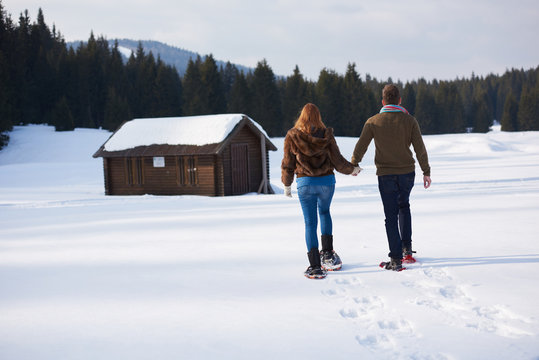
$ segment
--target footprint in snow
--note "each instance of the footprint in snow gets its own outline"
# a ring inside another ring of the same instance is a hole
[[[356,336],[356,340],[360,345],[376,350],[381,348],[385,349],[389,349],[395,346],[391,338],[389,338],[386,334],[382,334],[374,335],[370,335],[362,336],[360,335]]]
[[[424,267],[419,270],[422,273],[428,278],[439,280],[452,280],[452,278],[449,273],[449,271],[445,268]]]
[[[340,297],[345,296],[346,291],[343,289],[328,289],[326,290],[322,290],[321,293],[326,296],[331,297]]]
[[[361,285],[361,280],[357,277],[353,276],[355,277],[339,277],[334,279],[333,282],[338,285]]]
[[[400,332],[411,333],[413,329],[411,325],[407,320],[403,319],[398,319],[400,320],[386,320],[378,321],[378,325],[380,329]]]
[[[332,279],[332,282],[336,287],[324,290],[321,291],[323,295],[331,297],[342,297],[346,296],[347,288],[350,286],[354,286],[361,285],[361,281],[357,277],[347,278],[339,278],[341,277]]]
[[[382,299],[379,297],[375,295],[367,295],[369,296],[357,297],[353,299],[355,303],[359,305],[360,308],[367,310],[381,309],[384,307],[384,303]]]
[[[357,318],[358,316],[358,312],[354,309],[341,309],[339,312],[342,317],[345,318]]]
[[[495,333],[498,335],[511,338],[516,338],[528,335],[532,335],[534,334],[521,328],[532,323],[531,320],[513,313],[509,310],[499,305],[495,305],[493,306],[478,306],[473,308],[473,310],[477,316],[476,318],[468,322],[467,326],[482,331]]]
[[[501,305],[485,306],[477,306],[477,300],[467,293],[466,287],[453,278],[445,268],[423,268],[419,273],[425,276],[413,282],[411,281],[403,282],[403,285],[414,289],[419,296],[410,302],[437,312],[446,318],[447,323],[456,326],[475,329],[481,332],[494,333],[501,336],[515,338],[533,334],[525,329],[531,323],[529,319],[513,313]]]

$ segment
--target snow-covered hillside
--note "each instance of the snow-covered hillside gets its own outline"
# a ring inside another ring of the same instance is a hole
[[[301,211],[295,192],[293,200],[283,196],[279,177],[283,138],[272,140],[280,149],[270,154],[271,182],[278,195],[247,195],[227,198],[136,196],[104,197],[102,161],[91,157],[111,133],[87,129],[58,133],[48,126],[14,127],[9,146],[0,152],[0,356],[1,360],[48,359],[419,359],[539,359],[539,241],[539,132],[471,134],[424,136],[432,168],[433,187],[425,191],[418,182],[412,193],[413,237],[419,263],[400,273],[382,270],[376,265],[386,258],[388,250],[373,161],[373,143],[365,158],[364,171],[357,177],[339,175],[332,210],[336,249],[345,263],[343,270],[318,281],[302,277],[307,264]],[[337,138],[342,154],[350,158],[356,138]]]

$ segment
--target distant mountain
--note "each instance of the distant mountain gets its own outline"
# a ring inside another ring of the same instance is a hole
[[[147,40],[140,40],[146,54],[147,54],[151,51],[156,59],[158,55],[163,62],[176,68],[181,77],[184,75],[190,59],[196,60],[197,56],[200,56],[203,61],[207,55],[201,55],[197,53],[162,43],[157,41]],[[132,52],[135,53],[139,43],[139,40],[121,39],[117,39],[119,45],[119,49],[126,62]],[[254,69],[242,65],[232,64],[239,70],[243,70],[246,74]],[[80,45],[80,41],[76,42],[71,42],[66,45],[76,48]],[[216,60],[218,66],[226,66],[226,61]],[[113,46],[115,39],[108,40],[110,46]]]

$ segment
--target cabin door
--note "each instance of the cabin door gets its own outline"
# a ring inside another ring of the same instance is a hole
[[[248,144],[231,144],[231,153],[232,187],[232,195],[243,194],[249,192],[249,185],[248,162]]]

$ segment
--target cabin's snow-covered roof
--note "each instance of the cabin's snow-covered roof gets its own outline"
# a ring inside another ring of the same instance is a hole
[[[267,135],[260,125],[245,115],[241,114],[219,114],[212,115],[181,117],[155,118],[148,118],[134,119],[123,124],[119,130],[104,144],[104,151],[120,151],[130,149],[139,146],[162,145],[192,145],[199,146],[218,143],[222,142],[245,116],[267,137]]]

